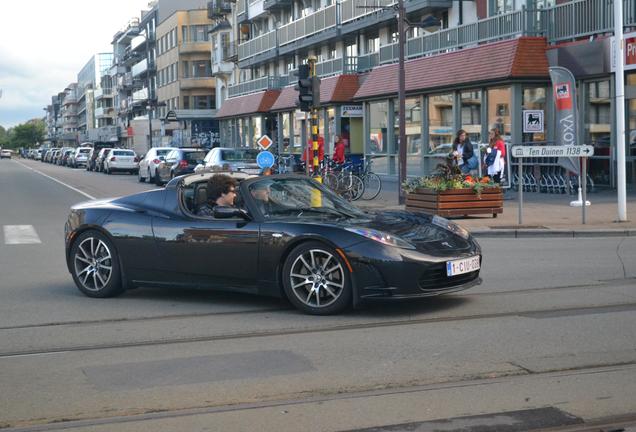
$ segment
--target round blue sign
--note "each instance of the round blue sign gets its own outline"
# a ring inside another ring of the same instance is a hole
[[[257,156],[256,161],[258,165],[261,169],[271,168],[274,164],[275,160],[274,156],[271,152],[267,151],[260,151]]]

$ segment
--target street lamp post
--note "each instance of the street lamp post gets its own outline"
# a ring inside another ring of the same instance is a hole
[[[406,179],[406,144],[405,101],[405,67],[404,63],[405,29],[405,21],[406,21],[404,4],[404,0],[398,0],[398,34],[399,56],[398,89],[399,109],[399,134],[398,149],[399,153],[398,176],[399,204],[404,204],[406,196],[402,186]]]

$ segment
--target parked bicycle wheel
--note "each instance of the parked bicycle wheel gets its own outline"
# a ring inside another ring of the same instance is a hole
[[[349,178],[345,178],[344,181],[347,187],[344,189],[343,197],[348,200],[353,201],[360,199],[364,193],[364,182],[357,176],[353,175]]]
[[[374,173],[368,173],[363,176],[364,190],[362,197],[363,200],[371,200],[377,197],[381,193],[382,183],[380,177]]]
[[[323,183],[324,185],[332,190],[337,191],[338,189],[338,182],[339,182],[338,178],[335,174],[331,172],[328,172],[324,174],[323,179]]]

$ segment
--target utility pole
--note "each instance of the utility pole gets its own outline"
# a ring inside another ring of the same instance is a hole
[[[618,218],[619,223],[627,221],[626,200],[626,172],[625,127],[625,106],[624,83],[624,56],[623,17],[622,0],[614,0],[615,50],[615,58],[616,62],[615,71],[615,90],[616,116],[617,180]]]
[[[319,121],[318,117],[319,95],[319,83],[318,78],[316,75],[316,62],[317,58],[311,55],[308,60],[310,71],[310,76],[312,87],[313,103],[311,109],[311,130],[313,154],[312,172],[313,178],[319,182],[322,182],[319,166]],[[316,83],[318,83],[318,95],[316,95]],[[318,100],[316,100],[316,96],[318,96]]]
[[[405,15],[404,0],[398,0],[397,8],[398,16],[398,34],[399,56],[398,88],[399,110],[399,127],[398,158],[398,178],[399,204],[404,204],[406,196],[402,186],[406,179],[406,146],[405,99],[405,70],[404,59],[405,55],[404,51],[405,43],[405,25],[406,17]]]

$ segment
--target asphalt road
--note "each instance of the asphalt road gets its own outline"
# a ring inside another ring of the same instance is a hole
[[[63,226],[69,206],[90,197],[101,198],[155,188],[123,174],[109,176],[24,160],[1,160],[0,171],[0,295],[0,426],[12,430],[157,431],[181,430],[246,431],[437,430],[527,430],[567,425],[584,427],[596,420],[636,415],[636,237],[591,238],[481,239],[484,252],[483,285],[463,293],[422,301],[397,304],[379,303],[335,317],[302,316],[282,301],[235,294],[161,289],[136,289],[114,299],[90,299],[80,294],[66,269],[63,254]]]

